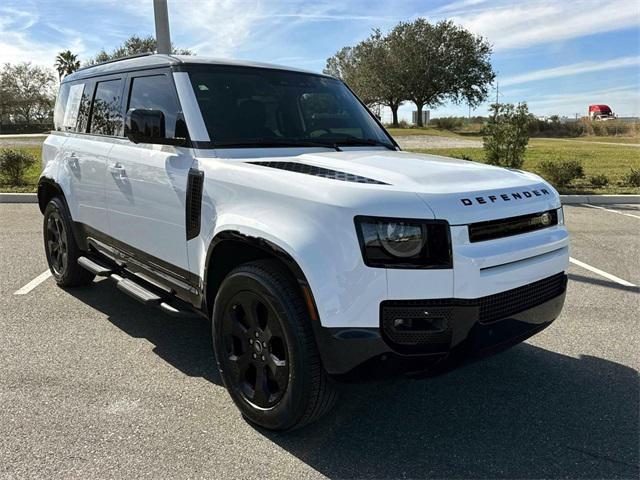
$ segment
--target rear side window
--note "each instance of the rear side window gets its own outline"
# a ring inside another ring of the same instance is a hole
[[[65,113],[68,99],[69,95],[70,85],[69,83],[63,83],[60,87],[57,98],[54,111],[54,129],[57,131],[65,131],[64,125]]]
[[[130,93],[128,109],[150,109],[163,111],[165,122],[166,134],[167,138],[176,138],[176,122],[183,122],[179,108],[179,103],[171,80],[165,75],[155,75],[153,76],[137,77],[133,78]]]
[[[91,110],[90,129],[90,133],[114,136],[121,136],[122,132],[123,120],[121,110],[121,101],[122,79],[115,79],[113,80],[101,81],[97,83],[93,103]]]
[[[77,119],[75,131],[81,133],[86,133],[89,120],[90,109],[93,92],[94,83],[90,81],[89,83],[73,85],[70,94],[70,100],[73,93],[74,95],[74,88],[82,86],[82,93],[79,107],[77,110]]]
[[[67,83],[61,85],[54,112],[54,125],[56,130],[69,132],[82,131],[77,129],[81,115],[81,110],[83,98],[86,94],[86,86],[84,82],[71,84]]]

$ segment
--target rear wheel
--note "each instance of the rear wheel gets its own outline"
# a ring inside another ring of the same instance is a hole
[[[259,261],[243,265],[231,272],[223,282],[215,302],[213,320],[214,347],[221,375],[233,400],[247,419],[264,427],[279,430],[297,428],[318,418],[331,408],[337,398],[335,386],[322,367],[313,334],[308,313],[297,284],[286,269],[276,261]]]
[[[75,241],[72,231],[72,221],[65,204],[59,197],[55,197],[48,204],[44,213],[43,231],[45,252],[50,270],[59,286],[72,287],[90,284],[95,275],[79,266],[77,260],[82,254]]]

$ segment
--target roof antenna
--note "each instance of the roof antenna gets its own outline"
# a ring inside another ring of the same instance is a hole
[[[153,0],[154,8],[155,25],[156,33],[156,49],[158,54],[171,54],[171,45],[168,13],[167,0]]]

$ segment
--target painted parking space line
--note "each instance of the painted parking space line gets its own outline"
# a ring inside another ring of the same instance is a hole
[[[46,271],[36,277],[18,290],[14,292],[14,295],[26,295],[50,277],[52,276],[50,270],[46,270]]]
[[[590,271],[619,284],[624,286],[631,287],[636,287],[636,285],[618,277],[608,273],[595,267],[589,265],[585,263],[570,257],[570,262],[574,264]]]
[[[640,216],[627,213],[618,211],[613,209],[603,207],[584,203],[580,205],[582,205],[590,208],[599,209],[618,214],[639,219],[640,219]]]

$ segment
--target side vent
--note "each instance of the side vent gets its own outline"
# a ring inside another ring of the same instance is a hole
[[[186,234],[187,240],[193,239],[199,235],[201,226],[201,209],[203,188],[204,172],[196,169],[190,169],[188,176],[188,180],[186,196]]]

